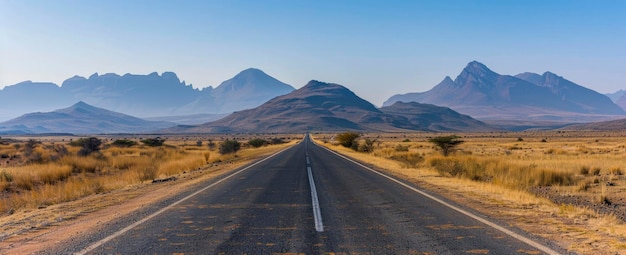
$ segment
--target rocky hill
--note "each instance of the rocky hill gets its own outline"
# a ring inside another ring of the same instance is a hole
[[[410,93],[393,96],[385,102],[383,106],[389,106],[396,102],[417,102],[449,107],[457,111],[482,120],[533,120],[548,121],[581,122],[615,118],[626,113],[606,96],[576,84],[550,72],[541,75],[530,73],[524,73],[516,76],[502,75],[494,72],[481,63],[475,61],[469,63],[453,81],[449,76],[429,91],[418,93]]]
[[[234,113],[220,120],[196,126],[180,126],[166,130],[163,132],[178,133],[285,133],[294,132],[298,133],[312,131],[320,132],[329,131],[343,131],[347,130],[377,132],[435,131],[452,130],[476,130],[489,127],[482,122],[478,128],[478,121],[471,122],[469,116],[463,116],[448,109],[448,111],[440,107],[429,106],[425,107],[421,106],[409,105],[408,108],[428,108],[432,110],[424,110],[420,112],[437,112],[442,115],[437,120],[428,115],[430,119],[421,121],[420,117],[428,114],[409,116],[405,113],[396,113],[395,110],[402,107],[403,105],[380,109],[359,97],[348,89],[340,85],[314,81],[310,81],[307,85],[289,94],[277,97],[256,108]],[[416,113],[421,111],[412,109]],[[457,123],[465,123],[465,126]]]

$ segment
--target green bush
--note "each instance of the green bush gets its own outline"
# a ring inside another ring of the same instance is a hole
[[[234,140],[228,140],[228,139],[221,143],[221,144],[219,148],[219,152],[222,154],[228,154],[237,152],[240,148],[240,144],[238,141]]]
[[[120,140],[116,140],[111,144],[118,147],[131,147],[138,144],[137,143],[137,142],[131,140],[125,139],[118,139]]]
[[[257,148],[266,145],[268,142],[266,140],[258,138],[256,138],[248,141],[248,144],[252,146],[253,147]]]
[[[157,137],[158,138],[150,138],[141,140],[142,143],[148,146],[153,147],[158,147],[163,145],[165,141]]]
[[[352,132],[344,132],[336,135],[335,140],[339,142],[342,146],[349,148],[354,148],[354,145],[355,141],[360,135],[356,133]],[[358,148],[358,143],[356,144],[357,148]]]
[[[83,147],[79,150],[78,155],[81,156],[86,156],[92,153],[100,151],[100,147],[102,144],[102,140],[95,137],[91,137],[87,138],[81,138],[77,140],[71,142],[70,145],[74,146],[78,146]]]

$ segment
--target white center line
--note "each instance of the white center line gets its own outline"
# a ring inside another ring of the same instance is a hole
[[[324,231],[324,227],[322,222],[322,218],[319,203],[318,198],[314,181],[312,173],[312,170],[310,166],[307,166],[307,169],[310,186],[311,190],[312,202],[313,211],[315,223],[315,228],[317,232],[322,232]]]

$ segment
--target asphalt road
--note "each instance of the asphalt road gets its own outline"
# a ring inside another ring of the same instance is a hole
[[[110,232],[87,238],[88,242],[72,247],[72,253],[85,254],[267,254],[285,253],[302,254],[356,253],[361,254],[542,254],[555,252],[540,244],[529,245],[527,238],[523,241],[513,237],[520,234],[496,228],[451,208],[419,193],[412,185],[402,184],[362,167],[310,142],[306,137],[302,142],[251,167],[243,169],[230,176],[206,184],[203,189],[159,211],[155,208],[150,216],[126,220],[127,226],[118,226]]]

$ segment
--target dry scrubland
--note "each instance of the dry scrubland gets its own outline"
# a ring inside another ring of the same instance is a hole
[[[74,200],[94,194],[104,193],[134,185],[156,181],[167,181],[180,174],[200,169],[208,166],[235,161],[247,154],[254,153],[255,146],[248,144],[249,140],[256,138],[277,143],[281,140],[287,142],[293,139],[301,140],[301,136],[264,137],[236,136],[174,136],[164,137],[162,146],[147,146],[139,141],[151,137],[98,137],[102,141],[101,150],[85,156],[80,155],[81,146],[73,146],[69,143],[80,139],[79,137],[5,138],[0,141],[0,217],[16,213],[20,211],[41,208],[60,203]],[[220,145],[227,139],[240,141],[241,150],[236,153],[220,154]],[[131,146],[117,146],[112,143],[116,140],[127,140],[137,143]],[[268,144],[258,143],[254,145],[264,146]]]
[[[464,143],[458,145],[458,150],[447,157],[442,156],[435,146],[427,140],[434,137],[454,134],[364,134],[356,140],[363,146],[366,138],[373,142],[373,152],[358,152],[338,145],[333,134],[316,134],[315,139],[325,146],[386,170],[393,174],[412,181],[500,220],[511,222],[515,226],[553,240],[571,251],[583,254],[626,254],[626,146],[626,133],[558,132],[523,132],[511,133],[456,134]]]

